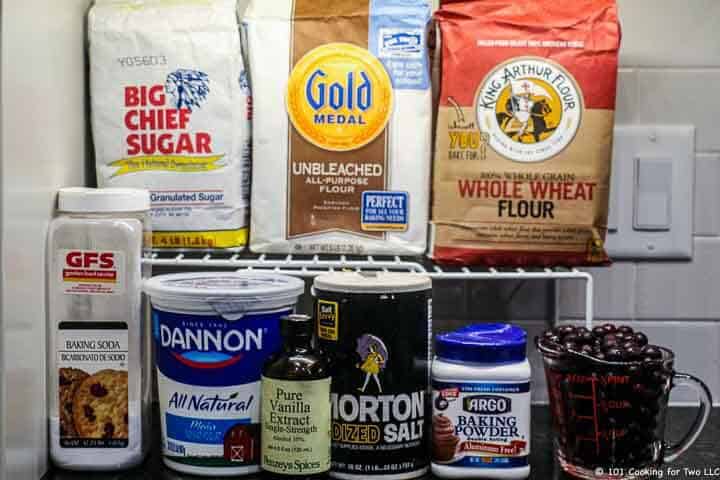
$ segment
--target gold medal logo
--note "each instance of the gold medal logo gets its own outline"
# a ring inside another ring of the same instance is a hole
[[[370,143],[384,131],[391,115],[393,106],[393,91],[391,79],[382,63],[367,50],[348,43],[331,43],[312,50],[299,61],[291,73],[288,84],[286,104],[290,120],[300,135],[313,144],[323,149],[333,151],[349,151],[358,149]]]

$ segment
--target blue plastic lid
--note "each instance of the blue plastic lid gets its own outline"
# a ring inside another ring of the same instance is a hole
[[[509,324],[479,324],[462,328],[453,332],[437,335],[435,342],[435,351],[437,356],[442,359],[467,362],[491,364],[497,364],[521,362],[526,359],[527,334],[523,329]]]

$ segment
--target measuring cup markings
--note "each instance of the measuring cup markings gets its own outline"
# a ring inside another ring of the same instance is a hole
[[[607,469],[611,467],[634,468],[658,465],[676,458],[695,440],[706,420],[710,396],[703,384],[693,377],[674,372],[674,353],[664,348],[652,347],[662,353],[662,357],[631,361],[606,361],[571,351],[547,347],[535,341],[544,358],[553,423],[555,428],[558,459],[563,469],[586,479],[610,480],[608,476],[598,476],[593,473],[597,468]],[[671,389],[678,385],[687,385],[697,390],[700,395],[702,406],[695,424],[678,445],[664,443],[667,406]],[[620,480],[620,476],[611,479]]]

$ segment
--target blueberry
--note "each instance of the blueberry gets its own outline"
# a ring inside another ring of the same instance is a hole
[[[607,349],[610,348],[618,346],[619,343],[617,338],[614,334],[610,334],[605,337],[602,342],[602,346]]]
[[[625,348],[626,356],[628,360],[632,360],[636,361],[642,359],[643,355],[643,352],[641,348],[633,344],[632,346]]]
[[[608,334],[613,333],[617,331],[616,327],[613,324],[607,323],[603,325],[602,326],[603,330],[605,334]]]
[[[578,343],[579,339],[578,335],[575,333],[567,333],[563,338],[563,342],[566,343],[572,342],[573,343]]]
[[[564,342],[564,344],[563,345],[566,350],[571,351],[578,351],[578,344],[574,342]]]
[[[620,349],[616,347],[611,347],[606,350],[605,354],[608,361],[618,362],[624,360],[624,352]]]
[[[635,343],[642,347],[648,344],[648,338],[644,333],[638,332],[634,334],[633,339]]]
[[[648,345],[644,347],[643,352],[644,356],[653,359],[661,359],[663,355],[662,351],[659,347],[651,345]]]
[[[592,355],[594,350],[592,346],[586,344],[582,346],[580,351],[585,354],[590,355]]]
[[[603,326],[598,326],[593,328],[592,333],[597,337],[601,337],[605,334],[605,330]]]
[[[582,343],[589,345],[594,343],[595,339],[594,335],[590,332],[586,331],[579,334],[579,338]]]
[[[633,334],[634,332],[633,328],[629,327],[631,326],[624,325],[617,328],[618,332],[625,334]]]

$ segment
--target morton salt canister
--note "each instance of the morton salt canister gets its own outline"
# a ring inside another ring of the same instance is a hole
[[[332,477],[346,479],[374,477],[398,480],[416,478],[428,471],[428,393],[430,339],[432,318],[431,280],[425,276],[413,274],[377,272],[373,273],[333,273],[317,277],[313,288],[316,299],[317,331],[321,348],[329,355],[332,376],[331,395],[332,421]]]
[[[249,474],[260,471],[260,397],[262,368],[268,357],[281,348],[280,318],[293,312],[299,296],[304,292],[304,281],[295,278],[267,273],[212,273],[177,274],[154,277],[145,283],[145,292],[150,296],[152,307],[152,325],[155,342],[164,463],[175,470],[196,475],[217,476]]]

